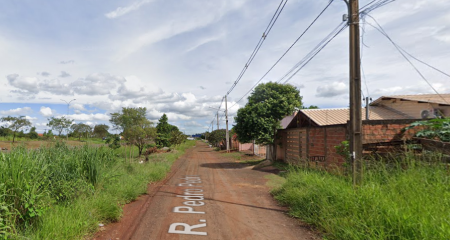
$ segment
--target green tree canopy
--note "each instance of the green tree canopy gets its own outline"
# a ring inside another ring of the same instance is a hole
[[[115,113],[110,113],[111,117],[109,121],[113,124],[114,128],[114,130],[119,130],[123,131],[129,127],[131,127],[139,124],[144,121],[141,121],[147,118],[146,117],[146,109],[145,107],[133,108],[128,108],[124,107],[121,112]]]
[[[297,109],[302,108],[302,97],[301,97],[298,89],[291,85],[287,84],[287,85],[270,82],[258,85],[254,90],[254,91],[248,98],[248,102],[244,108],[239,109],[236,117],[234,129],[237,134],[238,140],[242,142],[250,142],[254,139],[257,144],[273,144],[275,139],[276,130],[280,127],[280,122],[285,116],[290,115]]]
[[[51,127],[54,131],[58,132],[58,136],[60,136],[63,131],[68,131],[73,121],[72,119],[69,119],[64,116],[63,116],[59,118],[55,117],[52,117],[48,119],[49,121],[47,125],[47,126]]]
[[[36,131],[36,127],[32,127],[29,132],[28,135],[29,138],[32,139],[37,139],[39,136],[37,132]]]
[[[169,147],[171,146],[171,142],[170,140],[171,136],[171,132],[180,132],[178,128],[178,127],[175,126],[168,123],[168,118],[166,114],[163,114],[159,120],[157,126],[156,125],[157,133],[156,143],[159,148],[164,147]]]
[[[20,130],[24,131],[23,130],[23,129],[31,126],[31,122],[25,118],[25,116],[16,117],[8,116],[6,117],[2,117],[0,121],[8,123],[8,127],[13,133],[13,143],[14,143],[16,135],[16,133]]]
[[[79,124],[73,124],[71,127],[72,132],[74,136],[78,136],[78,137],[80,141],[82,136],[84,136],[86,138],[90,135],[92,131],[92,127],[86,124],[82,123],[77,123]]]
[[[122,111],[117,113],[112,113],[110,121],[113,124],[115,129],[121,129],[125,140],[134,145],[138,147],[140,157],[144,148],[148,143],[155,140],[156,136],[156,130],[153,126],[152,122],[146,118],[146,108],[138,108],[122,108]]]
[[[108,136],[109,134],[108,129],[109,131],[109,126],[105,124],[99,124],[94,126],[93,134],[97,137],[103,138],[104,137]]]
[[[219,130],[215,130],[210,133],[206,135],[208,141],[211,145],[218,146],[222,142],[226,142],[226,130],[224,129],[217,129]]]

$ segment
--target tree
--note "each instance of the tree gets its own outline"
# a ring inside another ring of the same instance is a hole
[[[112,113],[110,121],[114,126],[115,129],[121,129],[125,140],[134,145],[138,147],[140,157],[144,148],[150,141],[154,141],[156,137],[156,130],[153,126],[152,122],[146,118],[146,108],[138,108],[122,108],[122,112]]]
[[[315,105],[311,105],[308,107],[303,106],[302,109],[319,109],[319,107]]]
[[[84,136],[87,138],[90,134],[92,131],[92,127],[86,124],[82,123],[77,123],[79,124],[74,124],[70,127],[72,131],[74,136],[78,136],[79,140],[81,140],[81,137]]]
[[[169,135],[169,141],[171,145],[178,145],[182,143],[187,140],[187,135],[183,134],[183,132],[173,130]]]
[[[109,121],[113,124],[114,128],[114,130],[119,130],[123,131],[127,128],[135,125],[142,121],[144,119],[146,119],[146,108],[138,107],[140,108],[122,108],[122,111],[117,113],[110,113],[111,117]]]
[[[0,136],[5,137],[13,134],[13,131],[10,129],[6,127],[2,126],[0,128]]]
[[[164,113],[159,120],[157,126],[156,125],[157,133],[156,144],[159,148],[164,147],[169,147],[171,146],[170,137],[171,132],[176,131],[174,132],[179,132],[179,128],[175,126],[168,123],[168,117]]]
[[[73,120],[67,118],[63,116],[59,118],[54,117],[48,118],[49,122],[47,125],[57,132],[59,137],[63,131],[66,130],[66,133],[72,124]]]
[[[108,129],[109,131],[109,126],[105,124],[98,124],[100,125],[95,125],[93,132],[93,134],[97,137],[103,138],[104,137],[108,136],[109,134]]]
[[[219,130],[215,130],[208,134],[207,135],[207,139],[210,144],[218,147],[221,142],[226,142],[226,130],[224,129],[217,129]]]
[[[39,136],[37,132],[36,131],[36,127],[32,127],[29,132],[28,135],[29,138],[32,139],[37,139]]]
[[[13,143],[14,143],[16,135],[16,133],[20,130],[31,126],[31,122],[25,118],[25,116],[16,117],[8,116],[7,117],[3,117],[2,116],[1,121],[4,122],[10,123],[9,124],[8,128],[12,130],[13,134]]]
[[[297,109],[302,108],[302,97],[301,97],[298,89],[293,86],[288,84],[286,85],[270,82],[258,85],[254,90],[254,91],[248,98],[248,102],[244,108],[239,109],[235,121],[234,129],[240,142],[250,142],[254,140],[258,144],[269,144],[273,145],[272,159],[275,159],[276,154],[274,145],[277,129],[280,128],[280,122],[285,116],[290,115]]]
[[[125,138],[129,143],[134,145],[139,148],[138,149],[139,155],[140,157],[142,153],[144,148],[150,141],[154,141],[156,137],[156,130],[157,129],[152,126],[153,125],[149,120],[145,119],[145,120],[140,123],[140,124],[129,127],[124,130],[123,134]]]

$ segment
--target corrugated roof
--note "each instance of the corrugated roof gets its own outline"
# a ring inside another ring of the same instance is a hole
[[[284,117],[281,121],[281,124],[280,124],[282,128],[282,129],[286,129],[288,126],[292,121],[297,114],[298,113],[297,111],[292,114],[292,115]]]
[[[381,97],[371,103],[374,106],[380,103],[381,101],[391,99],[397,99],[409,101],[415,101],[431,103],[450,105],[450,94],[419,94],[417,95],[403,95],[383,96]]]
[[[350,113],[348,108],[341,108],[337,109],[305,109],[300,111],[313,121],[320,126],[334,125],[345,124],[349,121],[350,117],[349,118]],[[371,106],[369,109],[369,120],[380,120],[403,119],[409,119],[411,118],[405,115],[389,109],[385,107]],[[365,108],[362,108],[362,120],[366,120],[365,115]]]

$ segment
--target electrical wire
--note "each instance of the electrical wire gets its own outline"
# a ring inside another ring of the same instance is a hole
[[[328,4],[325,7],[318,15],[309,25],[302,33],[293,43],[271,67],[253,86],[247,93],[231,106],[232,107],[234,106],[239,102],[252,90],[265,78],[268,74],[284,57],[293,47],[305,34],[312,26],[323,14],[328,8],[334,0],[330,0]]]
[[[227,95],[229,95],[233,90],[239,82],[243,76],[253,60],[261,47],[263,43],[273,27],[279,16],[283,10],[288,0],[282,0],[279,5],[277,9],[269,23],[264,32],[257,45],[253,51],[250,57],[241,71],[239,75],[229,90],[228,89]]]
[[[391,38],[378,22],[376,19],[371,16],[372,15],[367,14],[377,25],[379,27],[377,27],[370,23],[366,23],[368,24],[374,28],[376,29],[390,41],[398,51],[404,58],[414,69],[419,75],[430,87],[435,93],[439,96],[448,104],[448,103],[446,100],[432,85],[418,69],[407,57],[403,51],[401,49]]]
[[[284,83],[286,83],[305,66],[333,39],[341,32],[347,27],[347,25],[343,26],[342,22],[324,39],[298,63],[295,65],[300,68],[296,70]],[[360,9],[360,17],[362,18],[369,13],[376,9],[395,1],[396,0],[373,0],[361,8]],[[248,91],[237,101],[230,107],[232,107],[236,105],[256,87],[281,59],[279,59],[269,70],[262,78],[258,80],[256,84]],[[278,81],[280,82],[297,68],[292,68]]]
[[[311,51],[301,60],[293,67],[278,81],[279,83],[285,79],[286,77],[287,79],[282,83],[285,84],[289,81],[302,69],[324,48],[339,34],[345,29],[349,26],[344,22],[340,24],[324,39]]]

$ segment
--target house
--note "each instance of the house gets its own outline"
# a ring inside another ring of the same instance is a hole
[[[336,152],[336,147],[349,138],[348,130],[349,112],[349,108],[341,108],[339,109],[304,109],[297,112],[291,116],[287,116],[281,123],[283,129],[278,132],[277,137],[276,152],[277,160],[282,160],[291,163],[296,163],[300,161],[306,161],[327,164],[340,164],[344,162],[344,158]],[[362,125],[363,148],[367,151],[372,151],[381,145],[385,144],[402,143],[403,140],[411,138],[415,133],[411,131],[405,132],[402,130],[413,122],[423,119],[444,116],[450,116],[450,94],[427,94],[425,95],[412,95],[384,96],[379,98],[370,104],[368,108],[363,108],[362,113],[363,127]]]

